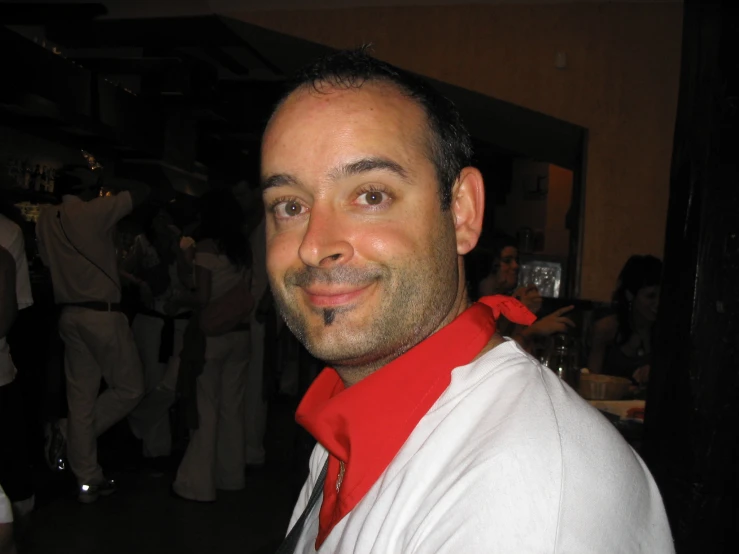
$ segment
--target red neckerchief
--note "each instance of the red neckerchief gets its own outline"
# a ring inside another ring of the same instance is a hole
[[[482,298],[449,324],[398,358],[346,390],[335,369],[326,367],[319,375],[306,393],[297,410],[296,419],[330,453],[328,470],[319,517],[319,532],[315,543],[318,549],[335,525],[354,508],[384,471],[419,422],[450,384],[452,369],[469,364],[488,343],[495,331],[495,320],[501,314],[514,323],[529,325],[537,318],[518,301],[507,296],[497,295]],[[338,494],[336,488],[341,460],[345,469]]]

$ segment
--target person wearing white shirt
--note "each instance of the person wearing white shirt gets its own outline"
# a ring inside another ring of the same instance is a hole
[[[148,187],[137,183],[117,183],[130,188],[112,196],[100,197],[97,177],[87,168],[77,167],[61,171],[55,187],[62,193],[62,203],[41,211],[36,230],[41,258],[51,271],[55,302],[62,307],[58,330],[65,344],[65,367],[67,399],[69,414],[65,425],[63,419],[54,429],[50,459],[59,455],[59,434],[66,440],[69,465],[79,484],[78,499],[82,502],[94,502],[99,495],[115,492],[114,482],[105,478],[97,459],[97,437],[133,410],[142,396],[144,388],[141,362],[127,318],[121,311],[121,288],[113,239],[116,224],[148,196]],[[108,388],[98,396],[101,378],[108,384]]]
[[[23,393],[20,382],[16,378],[18,371],[18,360],[23,360],[23,343],[19,346],[7,337],[0,334],[0,434],[3,438],[0,448],[0,483],[6,488],[6,493],[19,517],[28,513],[34,508],[34,492],[30,464],[30,455],[26,433],[27,429],[25,417]],[[9,258],[6,266],[14,275],[14,284],[9,292],[14,296],[13,326],[17,324],[16,315],[33,305],[33,301],[23,232],[18,223],[22,223],[20,212],[9,202],[0,197],[0,246]],[[6,317],[11,315],[10,309],[3,305]],[[11,345],[13,345],[13,355],[11,355]]]

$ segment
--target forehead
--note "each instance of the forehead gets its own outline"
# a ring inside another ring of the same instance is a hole
[[[324,86],[318,92],[311,87],[300,88],[288,97],[274,114],[265,132],[262,147],[263,171],[291,171],[305,168],[305,162],[342,163],[349,156],[384,155],[402,163],[409,163],[419,156],[426,157],[428,128],[424,111],[415,101],[392,85],[370,82],[359,88],[341,89]]]

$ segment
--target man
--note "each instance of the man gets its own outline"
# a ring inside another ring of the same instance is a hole
[[[26,361],[29,345],[11,341],[9,326],[5,332],[0,331],[0,434],[3,438],[0,448],[0,484],[4,485],[7,496],[11,501],[16,515],[16,520],[23,519],[30,514],[35,502],[31,470],[30,456],[26,434],[28,429],[21,384],[16,377],[18,368],[26,368],[18,360]],[[14,295],[13,327],[17,326],[21,310],[25,310],[33,305],[33,300],[23,233],[19,223],[23,223],[20,211],[0,192],[0,245],[11,258],[5,268],[14,270],[14,287],[12,291]],[[11,312],[9,306],[2,319],[10,318]],[[9,304],[5,302],[2,307],[4,312]]]
[[[474,248],[482,228],[484,193],[482,174],[470,166],[470,141],[453,106],[411,75],[357,51],[338,53],[309,67],[271,117],[262,144],[263,195],[267,212],[267,266],[271,287],[285,321],[312,353],[329,364],[309,389],[298,410],[296,419],[318,439],[308,477],[289,526],[298,527],[295,552],[433,553],[550,552],[589,553],[674,551],[660,495],[645,465],[601,415],[515,344],[494,333],[496,311],[518,322],[531,323],[532,314],[514,299],[487,298],[471,306],[465,286],[463,256]],[[316,483],[318,502],[299,523]],[[319,480],[328,459],[324,484]]]
[[[62,196],[62,203],[42,211],[36,229],[41,258],[51,271],[55,302],[62,307],[59,323],[59,333],[65,344],[65,371],[67,387],[68,419],[56,427],[50,450],[50,463],[56,462],[59,454],[60,435],[66,440],[68,464],[79,482],[78,501],[89,503],[115,491],[115,483],[105,478],[97,459],[97,437],[129,413],[137,404],[143,392],[143,376],[140,360],[126,316],[121,311],[121,289],[113,236],[116,224],[148,196],[148,187],[133,183],[129,189],[113,196],[100,197],[97,176],[87,168],[77,167],[64,170],[56,180],[56,187]],[[98,396],[101,378],[107,383],[108,388]]]
[[[3,400],[2,387],[13,381],[15,370],[6,343],[6,336],[12,325],[18,310],[16,291],[16,264],[11,253],[0,245],[0,400]],[[0,482],[0,554],[15,554],[15,550],[13,538],[13,510]],[[3,418],[9,415],[2,413]]]

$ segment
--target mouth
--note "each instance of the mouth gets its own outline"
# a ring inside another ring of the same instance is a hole
[[[316,308],[333,308],[345,306],[354,302],[366,291],[370,288],[370,284],[360,287],[314,286],[308,287],[303,289],[309,303]]]

